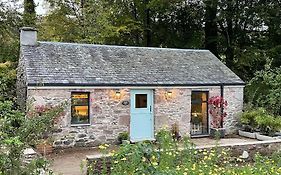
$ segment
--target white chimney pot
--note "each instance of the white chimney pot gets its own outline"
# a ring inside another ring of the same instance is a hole
[[[36,45],[37,43],[37,30],[35,28],[29,27],[23,27],[22,29],[21,27],[20,36],[20,44],[23,45]]]

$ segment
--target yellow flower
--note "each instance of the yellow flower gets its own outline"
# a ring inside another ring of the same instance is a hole
[[[103,145],[101,145],[100,144],[99,149],[103,150],[107,148]]]
[[[119,163],[117,162],[119,161],[114,161],[115,164]]]
[[[196,169],[196,165],[194,163],[192,166],[192,170],[195,170]]]
[[[186,172],[184,172],[183,175],[188,175],[188,173]]]
[[[157,166],[159,164],[156,162],[152,162],[152,165]]]
[[[120,160],[124,161],[127,160],[125,157]]]

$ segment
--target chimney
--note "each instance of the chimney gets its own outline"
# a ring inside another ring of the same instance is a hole
[[[29,45],[31,46],[36,45],[37,41],[37,30],[35,28],[29,27],[22,27],[20,30],[20,44],[23,45]]]

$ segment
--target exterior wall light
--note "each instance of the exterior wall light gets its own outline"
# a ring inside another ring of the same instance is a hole
[[[121,95],[121,92],[119,90],[115,92],[115,97],[118,99],[120,99]]]
[[[166,97],[167,99],[172,98],[172,91],[167,91],[166,93]]]

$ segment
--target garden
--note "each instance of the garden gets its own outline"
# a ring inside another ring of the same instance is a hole
[[[218,174],[227,174],[232,175],[236,174],[243,175],[254,174],[258,175],[265,174],[281,174],[281,152],[277,152],[269,156],[261,155],[257,153],[252,160],[246,160],[238,155],[231,155],[228,149],[224,149],[219,147],[215,147],[211,149],[196,149],[194,145],[188,138],[184,138],[180,141],[173,138],[173,134],[167,130],[162,130],[157,134],[157,138],[155,142],[142,142],[134,144],[130,144],[125,142],[121,145],[119,151],[112,151],[108,152],[107,149],[108,145],[101,145],[99,148],[106,156],[100,158],[100,159],[92,161],[87,165],[88,174],[137,174],[156,174],[181,175]]]

